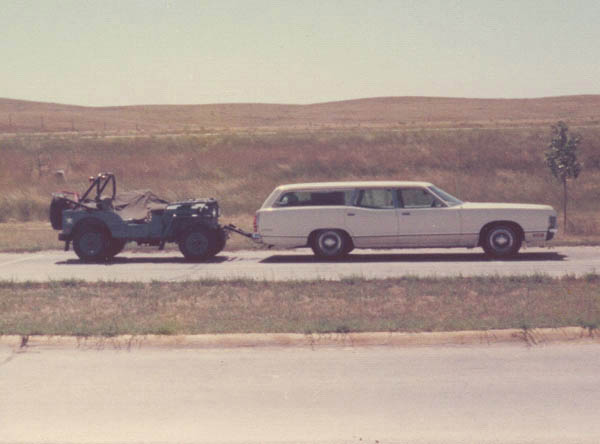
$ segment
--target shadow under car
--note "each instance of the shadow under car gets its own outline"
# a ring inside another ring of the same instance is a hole
[[[102,265],[113,266],[133,264],[145,264],[178,263],[194,264],[203,263],[209,264],[212,263],[222,263],[231,259],[227,256],[216,256],[206,260],[200,261],[189,261],[184,258],[179,256],[153,257],[131,257],[124,256],[120,257],[116,257],[109,260],[98,262],[85,262],[75,258],[57,262],[56,265]]]
[[[492,258],[482,253],[392,253],[364,254],[352,254],[339,258],[331,259],[318,257],[311,254],[274,255],[264,259],[261,263],[269,264],[286,263],[358,263],[429,262],[487,262],[508,261],[513,262],[540,261],[560,261],[565,260],[566,256],[557,252],[524,252],[512,257],[502,259]]]

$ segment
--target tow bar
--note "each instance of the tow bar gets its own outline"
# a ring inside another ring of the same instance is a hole
[[[223,229],[228,230],[226,231],[234,232],[243,236],[251,239],[255,241],[259,241],[260,237],[257,233],[251,233],[244,230],[232,224],[228,224],[228,225],[223,226]]]

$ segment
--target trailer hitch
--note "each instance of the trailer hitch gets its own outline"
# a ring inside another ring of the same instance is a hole
[[[243,236],[251,239],[255,241],[259,240],[260,239],[259,234],[255,233],[248,232],[232,224],[228,224],[228,225],[223,226],[223,229],[228,230],[226,231],[234,232]]]

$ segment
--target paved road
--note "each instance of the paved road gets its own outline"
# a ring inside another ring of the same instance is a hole
[[[561,276],[567,274],[580,275],[592,272],[600,272],[600,247],[561,247],[554,249],[525,249],[516,259],[502,261],[488,260],[479,249],[471,250],[465,249],[445,250],[441,249],[372,251],[366,250],[351,254],[348,258],[335,262],[319,260],[307,249],[280,251],[242,251],[222,253],[208,263],[185,263],[178,252],[124,253],[108,264],[82,264],[72,252],[55,251],[24,254],[0,254],[0,280],[34,280],[38,281],[77,278],[91,281],[100,280],[131,281],[177,281],[214,278],[219,279],[249,278],[263,280],[299,280],[322,279],[338,280],[345,277],[387,278],[406,275],[435,276],[509,275],[542,273],[554,276]]]
[[[114,350],[33,349],[14,354],[0,348],[0,443],[16,442],[39,443],[125,443],[264,442],[383,443],[446,444],[461,443],[596,444],[600,436],[600,372],[600,344],[533,347],[517,346],[402,348],[385,347],[365,348],[146,349]]]

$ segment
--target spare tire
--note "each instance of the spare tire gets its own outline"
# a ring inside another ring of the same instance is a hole
[[[70,207],[69,202],[65,198],[57,196],[53,196],[50,206],[49,213],[49,218],[53,229],[58,230],[62,230],[62,212]]]

